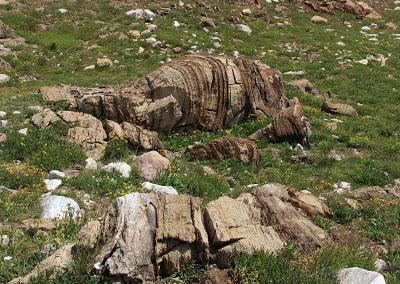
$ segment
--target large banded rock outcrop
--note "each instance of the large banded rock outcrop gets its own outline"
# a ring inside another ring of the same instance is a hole
[[[222,57],[200,56],[186,56],[180,60],[166,64],[142,78],[121,87],[89,88],[84,88],[65,86],[40,88],[44,100],[49,102],[66,101],[73,108],[79,111],[120,123],[127,122],[154,131],[166,131],[187,128],[202,128],[213,130],[229,127],[253,115],[260,116],[272,116],[287,106],[287,100],[284,91],[281,73],[259,62],[246,60],[241,58],[231,59]]]

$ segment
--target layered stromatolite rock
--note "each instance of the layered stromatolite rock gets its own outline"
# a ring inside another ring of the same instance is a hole
[[[164,65],[139,80],[120,87],[90,88],[84,88],[65,86],[41,88],[44,100],[51,102],[64,101],[69,103],[70,107],[89,114],[117,122],[127,122],[154,131],[166,131],[187,128],[202,128],[214,130],[232,126],[250,116],[270,116],[276,114],[287,105],[287,99],[284,93],[282,78],[280,72],[256,61],[249,61],[241,58],[231,59],[221,57],[199,56],[187,56],[180,60]]]

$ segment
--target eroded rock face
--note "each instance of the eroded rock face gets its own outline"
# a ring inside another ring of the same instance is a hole
[[[256,144],[252,141],[245,139],[235,137],[231,137],[225,136],[209,142],[207,143],[194,144],[187,149],[188,154],[194,158],[200,160],[209,159],[222,160],[226,159],[231,158],[238,160],[244,163],[249,163],[258,164],[260,157],[260,152]]]
[[[201,199],[185,195],[164,195],[160,197],[157,207],[157,218],[156,241],[155,251],[157,260],[157,270],[159,275],[170,275],[179,270],[184,263],[193,260],[204,265],[208,263],[208,252],[209,248],[208,241],[208,237],[203,224],[201,209]]]
[[[309,123],[302,111],[300,102],[296,97],[289,102],[289,107],[284,109],[273,117],[273,121],[266,128],[259,130],[251,135],[250,135],[249,139],[265,139],[273,143],[287,141],[294,144],[299,143],[304,146],[309,146],[309,137],[311,134],[311,132]]]
[[[212,130],[229,127],[251,115],[265,116],[274,114],[280,111],[287,103],[280,72],[258,62],[238,58],[234,60],[221,57],[199,56],[187,56],[180,60],[164,65],[141,79],[122,87],[88,88],[69,87],[65,86],[40,89],[44,99],[50,101],[66,101],[72,106],[83,112],[92,114],[97,117],[104,117],[119,123],[126,122],[154,131],[167,131],[182,128],[204,128]],[[60,88],[62,95],[55,93],[56,88]]]
[[[156,196],[153,194],[141,193],[132,193],[118,198],[103,219],[90,222],[81,230],[79,243],[75,249],[85,249],[90,250],[97,246],[101,248],[96,260],[98,270],[112,279],[119,280],[135,280],[148,281],[153,280],[155,276],[155,272],[152,261],[152,257],[154,253],[154,237],[156,226]]]
[[[170,275],[178,271],[183,263],[192,260],[204,265],[215,264],[220,268],[225,268],[230,266],[234,257],[240,254],[249,254],[258,250],[272,252],[281,249],[287,241],[293,241],[305,250],[311,250],[329,240],[325,232],[315,225],[308,217],[318,214],[324,216],[330,215],[330,210],[315,197],[298,195],[292,188],[278,184],[270,184],[254,189],[252,193],[245,193],[236,199],[222,197],[209,203],[202,212],[200,199],[186,195],[167,195],[163,193],[132,193],[119,198],[102,218],[90,222],[83,227],[80,234],[80,241],[74,248],[92,250],[97,248],[100,252],[96,258],[94,267],[101,273],[114,280],[130,282],[138,280],[143,281],[152,281],[157,277]]]

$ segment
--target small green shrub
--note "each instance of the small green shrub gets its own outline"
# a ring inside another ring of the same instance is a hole
[[[206,277],[207,273],[204,268],[200,265],[193,261],[189,261],[184,264],[180,271],[167,278],[167,281],[169,281],[173,283],[196,283],[200,281]]]
[[[41,130],[34,128],[29,130],[27,137],[16,132],[11,132],[6,141],[1,148],[2,157],[0,159],[5,160],[19,160],[36,166],[47,171],[56,169],[61,170],[75,164],[83,163],[85,159],[85,154],[76,146],[63,139],[60,134],[65,130],[60,128],[54,129],[49,129]]]
[[[124,140],[114,139],[108,143],[104,153],[103,160],[120,160],[128,156],[131,152],[129,148],[128,142]]]

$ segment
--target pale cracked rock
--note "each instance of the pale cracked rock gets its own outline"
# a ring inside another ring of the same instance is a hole
[[[130,176],[131,170],[131,166],[128,164],[124,162],[114,162],[104,166],[101,168],[102,170],[110,173],[114,171],[118,172],[122,177],[127,178]]]
[[[59,179],[45,179],[44,182],[46,186],[46,189],[49,191],[53,191],[57,189],[62,183],[63,182]]]
[[[327,19],[320,16],[314,16],[311,18],[311,22],[319,24],[327,23],[328,21]]]
[[[162,172],[168,170],[170,166],[170,161],[155,151],[152,151],[145,153],[135,159],[135,163],[138,169],[141,176],[147,180],[152,181],[156,179]]]
[[[349,268],[345,268],[340,270],[338,274],[339,282],[341,284],[384,284],[386,283],[384,278],[382,274],[375,272],[356,267],[353,267]]]
[[[80,210],[79,206],[76,201],[72,199],[67,197],[54,195],[50,195],[45,197],[40,200],[40,206],[42,211],[41,216],[42,219],[63,219],[69,217],[75,219],[79,216]]]

